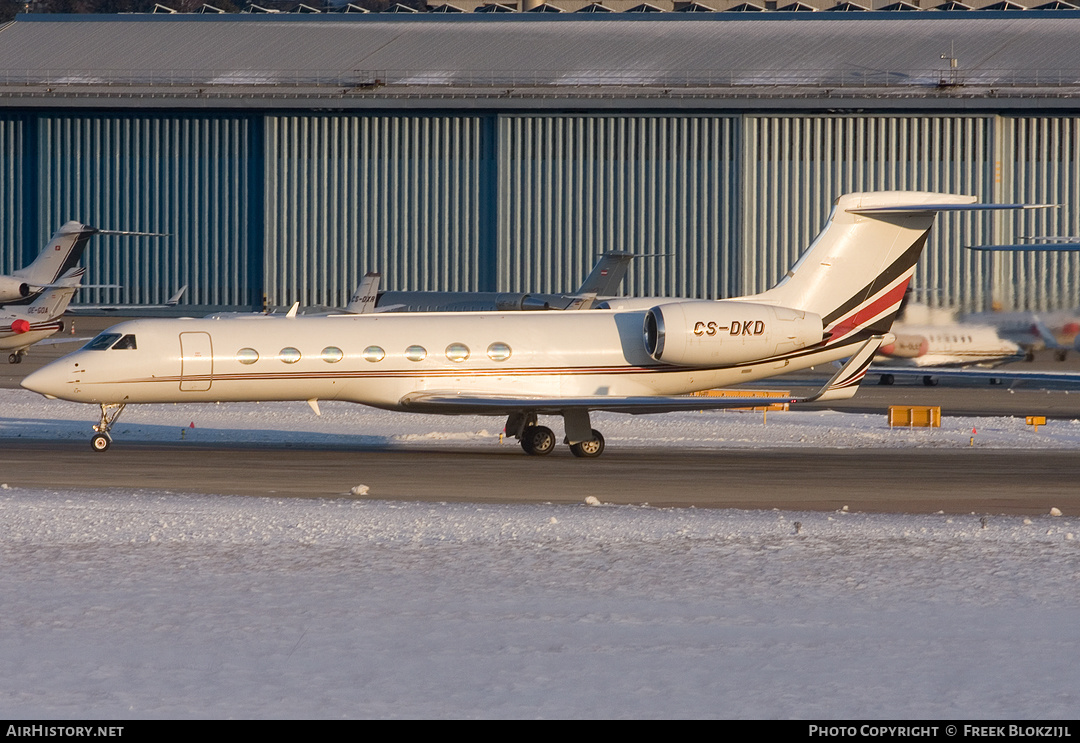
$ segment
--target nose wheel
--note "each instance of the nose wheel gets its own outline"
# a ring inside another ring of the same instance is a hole
[[[106,433],[100,433],[94,435],[91,440],[91,448],[96,452],[103,452],[109,449],[111,442],[111,437]]]
[[[24,348],[9,355],[8,360],[10,364],[18,364],[22,363],[23,358],[27,353]]]

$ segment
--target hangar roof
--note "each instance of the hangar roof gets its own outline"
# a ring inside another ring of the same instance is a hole
[[[501,107],[584,98],[652,105],[757,107],[764,100],[874,99],[911,102],[912,97],[948,102],[988,98],[1058,106],[1080,94],[1080,11],[934,11],[922,13],[803,14],[799,13],[573,14],[103,15],[23,15],[0,29],[0,106],[101,105],[103,96],[114,105],[165,106],[311,106],[313,98],[335,100],[335,106],[438,105],[442,107],[491,107],[496,97]]]

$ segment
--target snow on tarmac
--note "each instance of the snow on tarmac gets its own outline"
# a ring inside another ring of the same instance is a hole
[[[753,718],[1074,718],[1080,701],[1080,592],[1080,522],[1072,515],[1032,518],[733,511],[616,506],[496,505],[227,497],[153,491],[73,492],[0,486],[0,716],[8,718],[732,717]],[[407,447],[414,438],[471,446],[498,446],[493,419],[429,418],[326,405],[320,419],[302,405],[133,407],[114,431],[117,438],[172,440],[195,417],[194,435],[213,440],[243,431],[254,440],[355,440],[366,435]],[[609,440],[657,437],[673,445],[730,446],[743,442],[783,446],[862,445],[967,446],[971,428],[889,432],[879,416],[805,412],[773,415],[763,427],[758,413],[605,419]],[[17,436],[87,438],[93,408],[43,401],[14,391],[0,393],[0,440]],[[1036,434],[1008,419],[979,419],[980,445],[1077,446],[1080,425],[1056,422]]]

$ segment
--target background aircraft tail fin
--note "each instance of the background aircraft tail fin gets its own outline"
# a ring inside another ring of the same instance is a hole
[[[369,272],[364,277],[345,308],[345,312],[353,314],[367,314],[375,311],[381,277],[381,273]]]
[[[12,275],[23,279],[32,291],[39,291],[42,287],[53,284],[78,264],[82,256],[90,237],[98,233],[96,229],[75,221],[69,221],[54,233],[45,247],[30,265],[14,271]]]

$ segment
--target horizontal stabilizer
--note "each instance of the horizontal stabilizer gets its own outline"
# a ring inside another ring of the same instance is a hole
[[[1011,251],[1015,252],[1024,251],[1080,251],[1080,243],[1068,243],[1055,242],[1051,243],[1034,243],[1018,244],[996,245],[976,245],[966,246],[968,249],[982,251],[998,251],[1007,252]]]
[[[1060,208],[1059,204],[994,204],[973,203],[969,204],[917,204],[884,206],[847,209],[848,213],[859,214],[905,214],[974,211],[1021,210]]]
[[[45,284],[32,284],[28,285],[34,290],[39,290],[53,288],[63,288],[72,285],[69,283],[65,283],[61,282]],[[88,289],[91,288],[101,288],[116,289],[123,288],[122,285],[112,284],[79,284],[80,288]]]
[[[140,232],[134,231],[120,231],[91,228],[94,234],[110,236],[123,236],[146,237],[169,237],[171,233]]]

